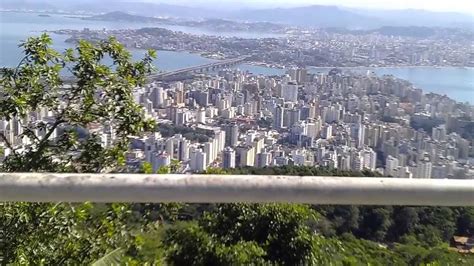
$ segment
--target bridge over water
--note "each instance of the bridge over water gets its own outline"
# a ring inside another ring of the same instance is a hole
[[[166,72],[156,73],[149,75],[148,78],[149,81],[160,81],[192,73],[201,73],[206,72],[237,65],[247,60],[251,56],[243,56],[241,57],[223,60],[221,60],[207,64],[188,67]],[[69,82],[75,80],[72,78],[66,78],[66,82]],[[0,68],[0,75],[6,70],[4,68]]]
[[[200,73],[228,67],[237,65],[245,61],[249,56],[245,56],[237,58],[222,60],[202,65],[194,66],[180,69],[167,72],[158,73],[149,75],[148,78],[150,80],[163,80],[169,78],[187,74],[192,73]]]

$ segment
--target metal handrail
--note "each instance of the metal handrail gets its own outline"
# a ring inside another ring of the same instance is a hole
[[[474,180],[432,179],[369,178],[363,177],[268,176],[262,175],[170,175],[122,174],[59,174],[37,173],[0,173],[0,202],[145,202],[174,202],[209,203],[254,202],[258,203],[277,202],[318,204],[367,205],[402,205],[425,206],[474,206]]]

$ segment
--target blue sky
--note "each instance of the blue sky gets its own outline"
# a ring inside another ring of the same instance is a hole
[[[450,11],[474,14],[474,0],[143,0],[150,2],[162,2],[186,5],[207,5],[211,4],[217,7],[225,8],[226,7],[236,8],[255,7],[273,7],[298,6],[315,4],[324,5],[334,5],[350,7],[385,9],[421,9],[435,11]]]

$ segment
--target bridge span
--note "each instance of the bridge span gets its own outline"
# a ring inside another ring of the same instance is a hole
[[[148,79],[152,81],[157,80],[163,80],[167,78],[190,73],[200,73],[204,72],[232,66],[237,65],[245,61],[249,56],[242,56],[242,57],[230,59],[222,60],[202,65],[194,66],[180,69],[167,72],[157,73],[152,74],[148,76]]]

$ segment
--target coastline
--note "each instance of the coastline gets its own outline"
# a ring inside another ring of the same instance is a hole
[[[308,69],[326,69],[330,68],[349,69],[363,69],[361,70],[368,69],[366,70],[375,69],[402,69],[415,68],[413,69],[420,68],[442,69],[448,69],[452,68],[461,69],[474,69],[474,66],[434,66],[426,65],[422,66],[412,65],[396,65],[392,66],[356,66],[352,67],[346,66],[340,67],[342,66],[307,66]]]
[[[47,11],[42,11],[22,10],[14,10],[4,9],[0,9],[0,13],[17,13],[36,14],[46,14],[53,15],[70,16],[76,16],[80,17],[85,16],[97,15],[99,13],[75,13],[67,12],[51,11],[45,10]]]

